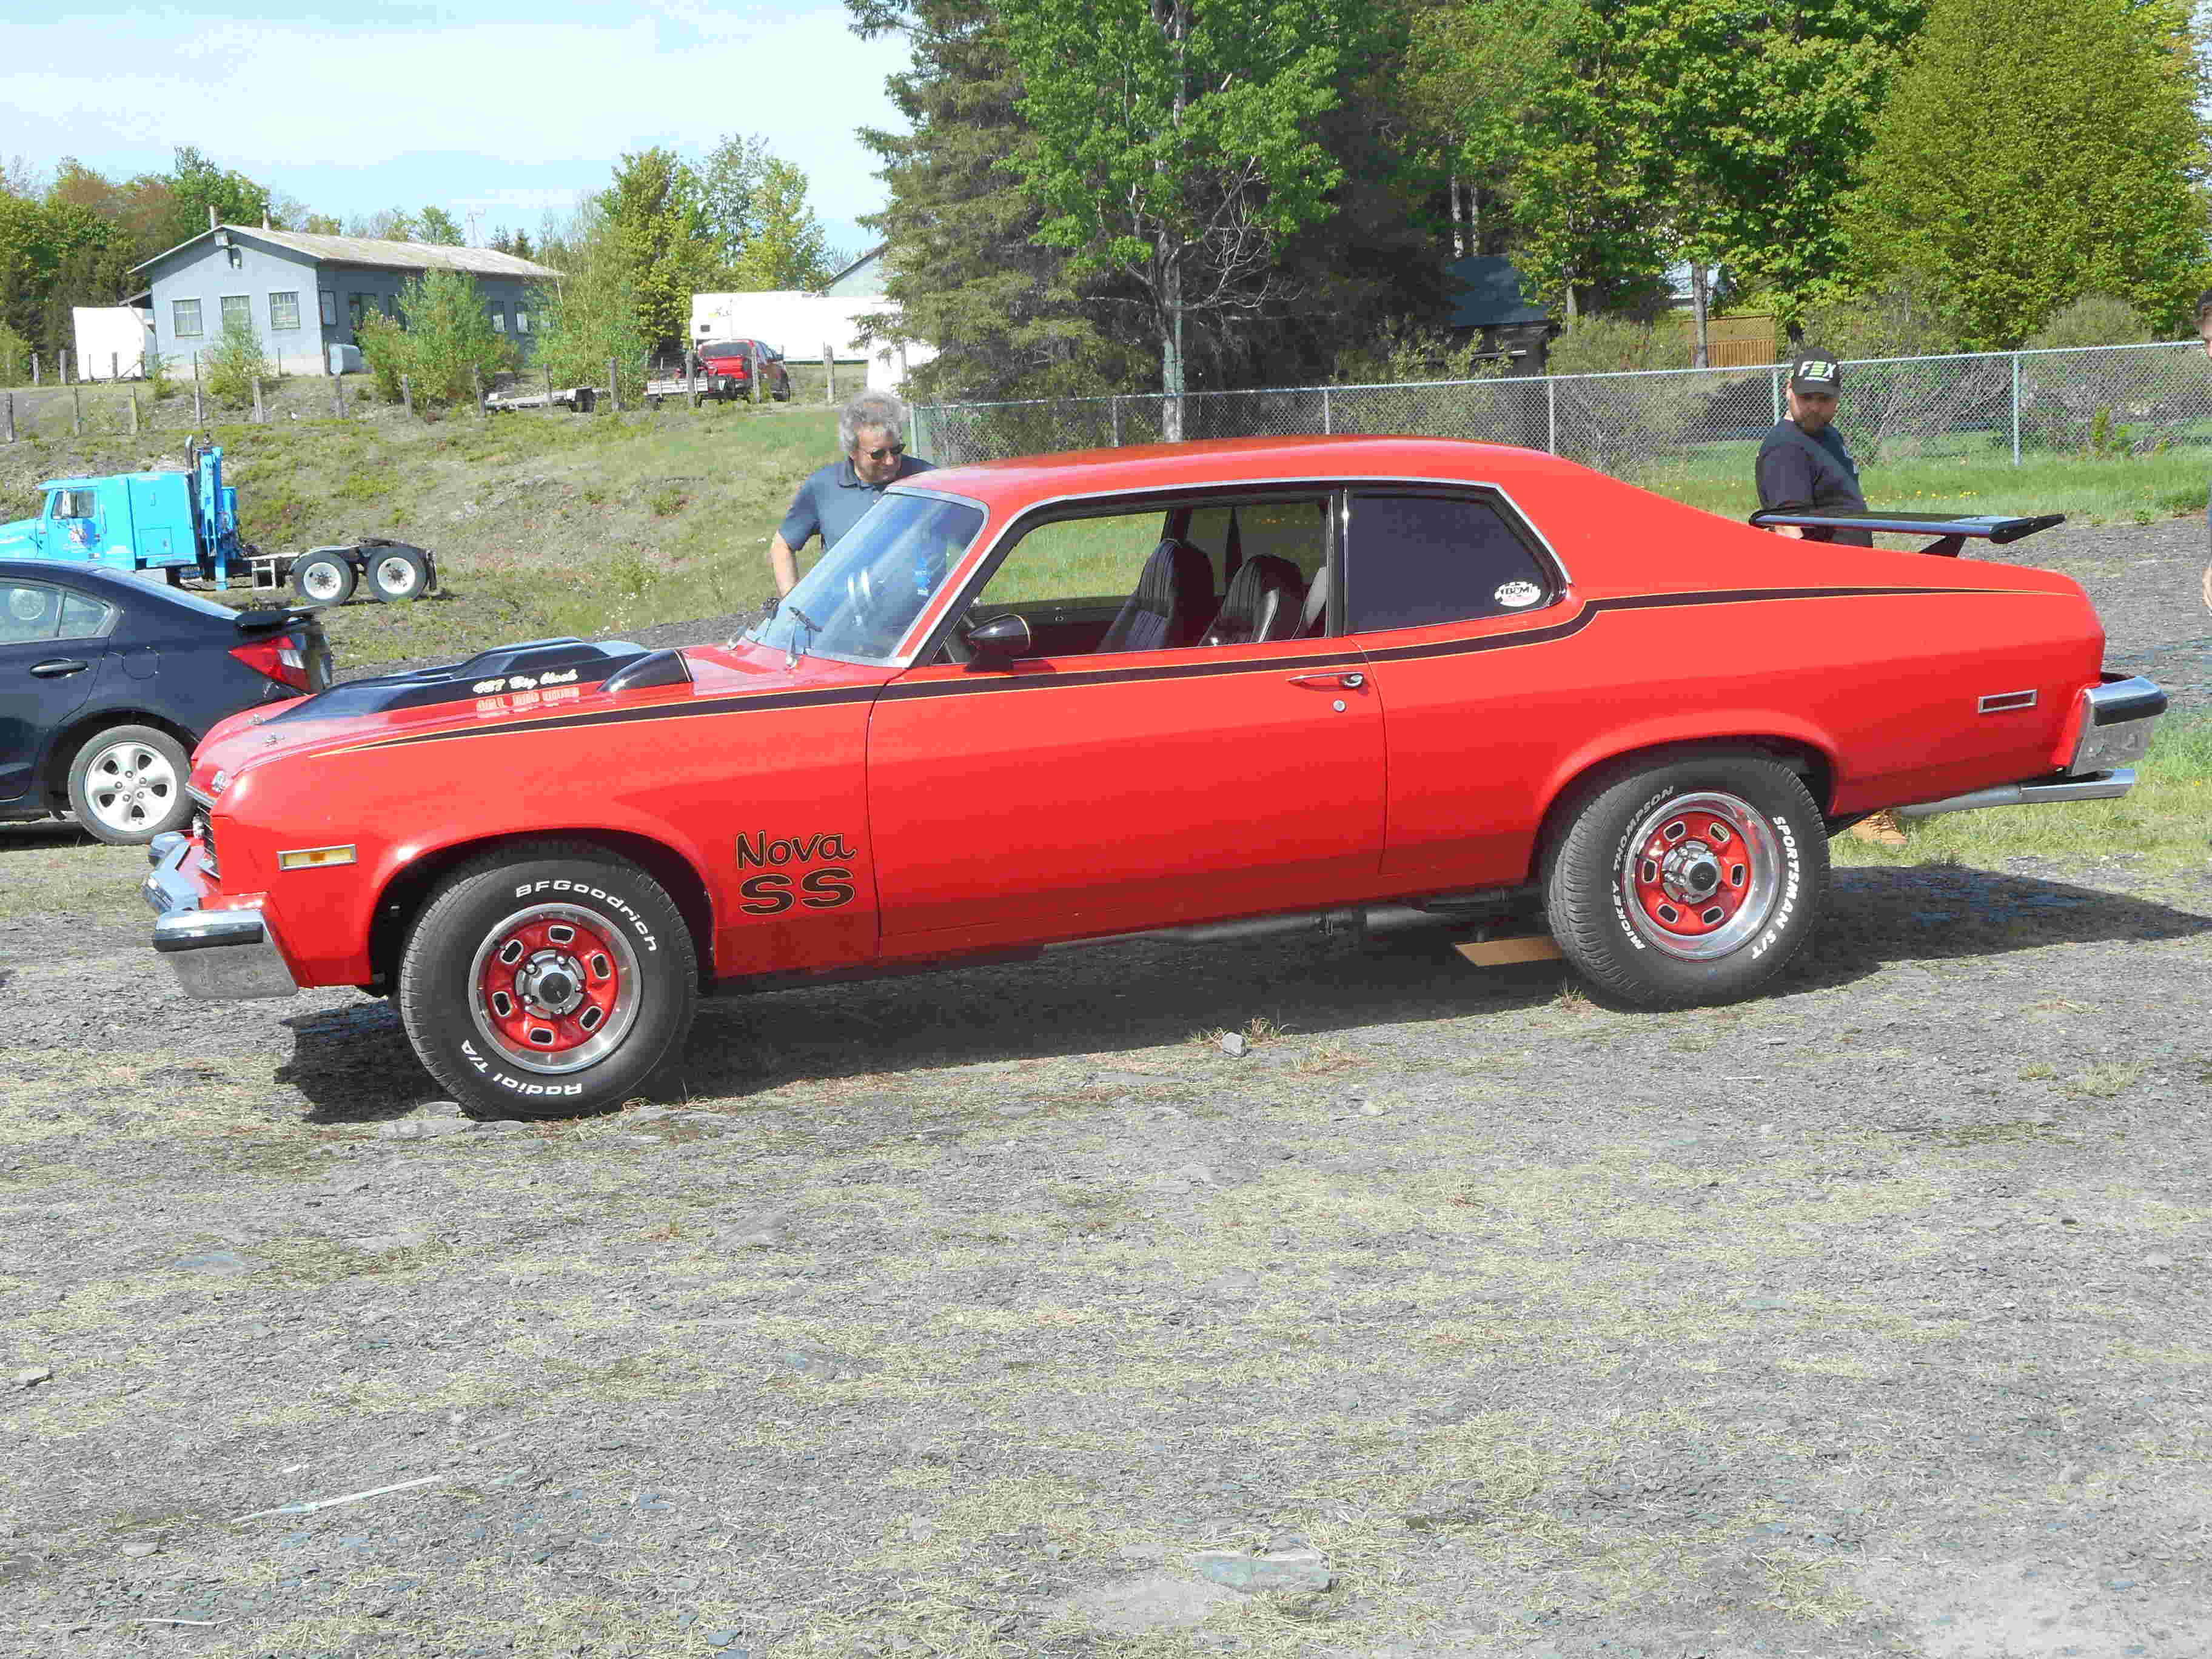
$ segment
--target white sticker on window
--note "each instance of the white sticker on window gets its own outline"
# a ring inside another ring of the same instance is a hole
[[[1507,608],[1522,608],[1536,603],[1541,597],[1541,590],[1536,584],[1525,580],[1515,580],[1502,585],[1495,590],[1493,598],[1499,605]]]

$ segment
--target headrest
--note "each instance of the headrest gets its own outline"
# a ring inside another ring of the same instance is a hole
[[[1284,558],[1260,554],[1245,562],[1231,581],[1218,614],[1202,642],[1209,646],[1263,641],[1291,636],[1297,624],[1293,613],[1304,582],[1296,566]]]

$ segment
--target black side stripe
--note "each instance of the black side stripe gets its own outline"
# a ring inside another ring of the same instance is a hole
[[[588,712],[370,741],[337,753],[465,738],[570,730],[595,726],[722,715],[878,701],[899,701],[1013,691],[1066,690],[1124,683],[1314,670],[1472,654],[1549,642],[1577,635],[1605,612],[1710,606],[1799,599],[1993,595],[2060,597],[2027,590],[1955,587],[1838,586],[1723,590],[1629,596],[1589,601],[1575,617],[1550,626],[1438,643],[1357,650],[1341,648],[1267,659],[1096,669],[1067,673],[1009,674],[814,691],[728,696],[631,708]]]

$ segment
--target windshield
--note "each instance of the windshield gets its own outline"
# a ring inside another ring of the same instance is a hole
[[[904,633],[983,526],[984,514],[971,505],[926,495],[887,494],[799,581],[767,620],[747,632],[746,639],[775,648],[864,663],[890,662]]]

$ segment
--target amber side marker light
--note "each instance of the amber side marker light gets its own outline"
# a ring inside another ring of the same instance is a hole
[[[342,845],[278,852],[279,870],[288,871],[349,865],[356,862],[357,852],[355,845]]]

